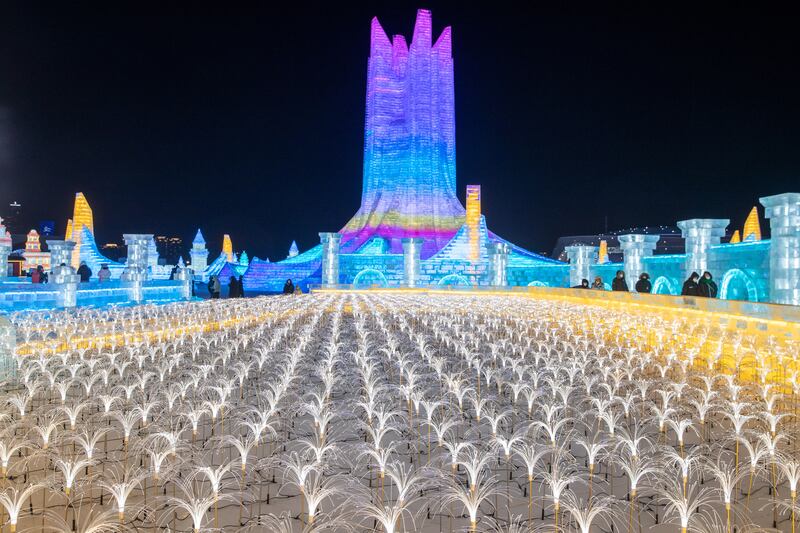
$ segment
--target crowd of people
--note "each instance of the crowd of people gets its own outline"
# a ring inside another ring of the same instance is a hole
[[[244,298],[245,294],[242,275],[237,278],[234,276],[230,276],[228,287],[228,298]],[[221,283],[217,275],[212,275],[209,279],[207,286],[210,298],[213,299],[219,299],[221,296]]]
[[[718,287],[710,272],[706,271],[701,276],[696,272],[692,272],[688,279],[684,282],[681,293],[682,296],[695,296],[711,298],[716,298],[718,293]],[[611,284],[611,291],[618,292],[629,292],[629,287],[623,270],[618,270]],[[652,284],[648,273],[644,272],[640,275],[634,286],[635,291],[639,293],[652,293]],[[581,284],[573,287],[577,289],[606,290],[606,286],[601,277],[596,275],[591,286],[587,278],[582,279]]]
[[[228,298],[244,298],[245,294],[242,275],[237,278],[234,276],[230,276],[228,294]],[[218,275],[212,275],[209,279],[207,286],[210,298],[215,299],[221,298],[222,288]],[[299,294],[303,294],[299,285],[295,285],[291,279],[287,279],[281,292],[286,295]]]
[[[37,284],[49,283],[49,274],[42,265],[38,265],[31,269],[29,275],[32,283]],[[81,261],[76,273],[79,277],[80,283],[85,283],[90,282],[93,272],[85,261]],[[111,276],[111,272],[107,264],[102,264],[97,273],[97,278],[100,283],[110,281]],[[66,263],[61,263],[60,267],[66,266]]]

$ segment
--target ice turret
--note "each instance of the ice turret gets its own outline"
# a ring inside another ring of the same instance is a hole
[[[296,241],[292,241],[292,243],[290,247],[289,253],[287,257],[288,258],[296,257],[299,253],[299,250]]]
[[[750,212],[744,224],[742,235],[743,235],[743,241],[761,241],[761,231],[757,207],[754,206]]]

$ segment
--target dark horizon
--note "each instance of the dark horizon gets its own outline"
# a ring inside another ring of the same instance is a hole
[[[391,4],[255,8],[231,14],[159,8],[157,17],[141,7],[7,6],[0,8],[0,65],[6,82],[0,87],[0,216],[12,200],[23,204],[23,225],[34,228],[39,220],[53,219],[62,235],[77,191],[85,193],[93,209],[98,243],[119,242],[123,233],[150,232],[183,238],[186,249],[200,226],[213,255],[220,250],[223,233],[230,233],[236,250],[275,261],[284,258],[293,239],[303,251],[318,243],[317,232],[339,230],[358,208],[361,193],[364,109],[370,19],[376,15],[388,33],[410,36],[417,8],[432,10],[435,35],[452,25],[455,74],[458,190],[463,202],[466,184],[481,184],[483,211],[493,232],[532,251],[549,252],[560,235],[602,233],[607,215],[609,231],[636,226],[672,225],[684,218],[731,218],[731,229],[739,228],[759,197],[798,190],[800,127],[800,77],[794,52],[798,45],[790,17],[768,16],[745,10],[675,12],[607,7],[607,13],[546,6],[522,12],[512,7],[487,9],[450,2]]]

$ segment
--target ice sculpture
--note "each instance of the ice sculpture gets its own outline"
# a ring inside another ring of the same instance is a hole
[[[149,263],[148,259],[149,253],[149,245],[153,238],[153,234],[124,234],[123,237],[128,248],[126,266],[121,278],[122,281],[128,284],[130,295],[130,300],[136,302],[142,301],[143,297],[143,283],[147,280]]]
[[[118,279],[121,275],[126,265],[113,261],[102,255],[97,245],[93,235],[86,226],[83,226],[81,236],[82,245],[80,251],[80,261],[85,261],[92,271],[95,278],[102,265],[107,265],[111,273],[112,279]]]
[[[757,207],[754,206],[751,210],[744,224],[742,235],[743,235],[742,241],[746,242],[749,241],[761,241],[761,231]]]
[[[783,304],[800,305],[800,193],[787,193],[761,198],[760,202],[766,208],[765,215],[770,221],[771,242],[770,247],[770,301]]]
[[[405,238],[402,240],[403,252],[404,275],[403,282],[408,287],[416,287],[418,283],[420,272],[420,261],[421,247],[423,243],[423,239],[419,238]]]
[[[597,264],[598,254],[598,247],[578,245],[568,246],[565,249],[570,262],[570,287],[579,286],[584,278],[590,281],[592,265]]]
[[[23,267],[25,271],[33,269],[41,265],[45,271],[49,271],[50,267],[50,253],[41,251],[41,242],[39,233],[35,229],[31,229],[27,235],[24,254],[23,254],[25,261]]]
[[[81,260],[81,249],[84,235],[83,228],[86,227],[91,235],[94,236],[93,212],[85,196],[82,192],[76,192],[72,218],[68,220],[65,240],[74,242],[75,244],[70,263],[73,268],[78,268]]]
[[[75,269],[71,266],[70,261],[74,254],[76,243],[72,241],[52,240],[48,240],[47,244],[51,254],[51,271],[49,275],[49,283],[54,285],[57,290],[56,305],[59,307],[74,307],[77,302],[77,289],[80,277],[75,273]]]
[[[224,234],[223,239],[222,252],[226,257],[228,262],[235,262],[232,243],[231,239],[229,234]]]
[[[337,285],[339,282],[339,259],[341,235],[337,233],[324,232],[319,234],[322,246],[322,284],[328,286]]]
[[[190,252],[191,266],[196,276],[200,276],[207,267],[208,251],[206,247],[206,242],[200,229],[198,229],[195,237],[192,243],[192,247]]]
[[[599,243],[598,257],[597,264],[603,264],[609,262],[608,251],[608,244],[606,240],[600,240]]]
[[[708,253],[711,246],[719,244],[730,221],[726,219],[691,219],[677,222],[685,240],[686,258],[684,272],[684,278],[693,272],[701,274],[708,269]]]
[[[291,244],[287,258],[292,258],[298,255],[299,254],[299,250],[295,240],[293,240]]]
[[[7,232],[6,228],[2,223],[2,218],[0,218],[0,278],[6,277],[8,270],[8,257],[12,249],[12,242],[10,234]]]
[[[402,35],[396,35],[390,41],[376,17],[372,20],[370,53],[368,68],[362,199],[360,209],[341,231],[343,252],[354,251],[373,236],[378,235],[388,240],[394,253],[402,252],[400,239],[407,237],[424,238],[423,257],[429,256],[446,244],[464,222],[465,212],[456,195],[455,138],[453,67],[451,51],[451,30],[448,26],[432,45],[431,11],[419,9],[410,46]]]
[[[618,239],[624,254],[624,270],[626,279],[630,290],[632,290],[640,274],[645,271],[643,260],[647,257],[652,256],[655,248],[660,237],[659,235],[639,234],[630,234],[628,235],[621,235]]]
[[[490,268],[489,275],[489,284],[493,286],[507,286],[507,271],[508,261],[511,250],[510,244],[502,242],[494,242],[487,245],[489,253],[489,264]]]

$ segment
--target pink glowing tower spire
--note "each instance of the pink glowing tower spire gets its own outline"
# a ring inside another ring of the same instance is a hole
[[[376,17],[372,20],[370,56],[368,64],[362,199],[360,209],[342,230],[342,251],[354,252],[372,237],[381,237],[389,241],[390,251],[401,252],[400,239],[406,237],[424,237],[423,257],[430,256],[444,246],[464,223],[465,211],[456,194],[454,91],[450,27],[445,28],[436,43],[432,44],[431,12],[419,9],[410,48],[403,36],[397,35],[390,41]]]

